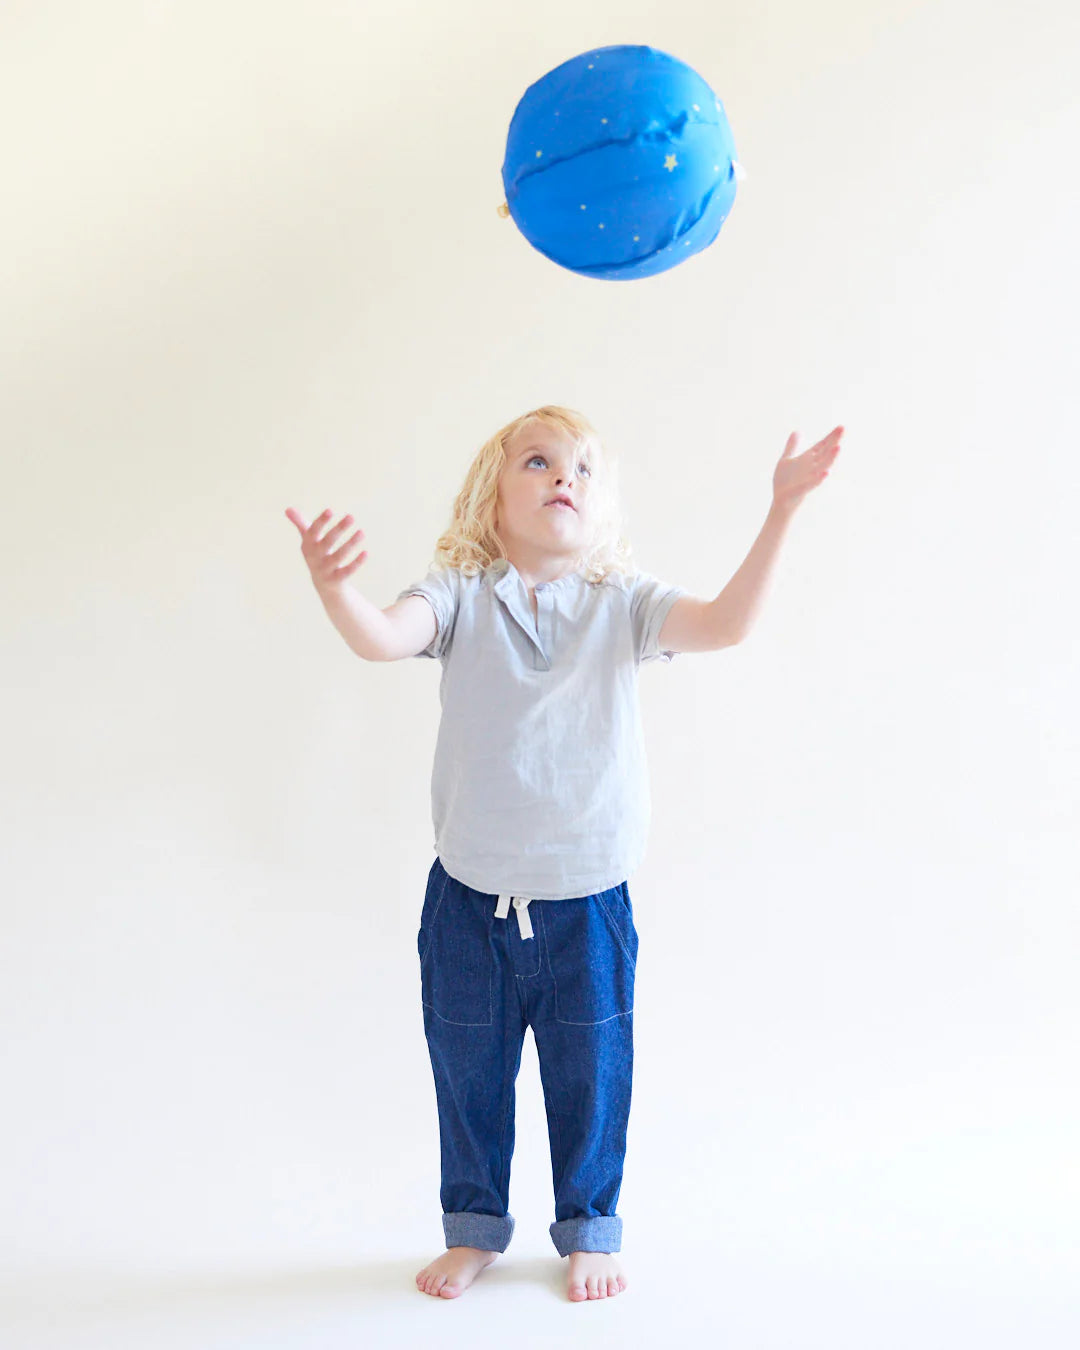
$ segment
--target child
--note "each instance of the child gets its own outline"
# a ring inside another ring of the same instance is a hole
[[[429,872],[418,937],[424,1026],[435,1081],[441,1140],[443,1226],[447,1250],[415,1277],[422,1292],[455,1298],[508,1246],[515,1224],[508,1207],[516,1080],[526,1026],[533,1027],[546,1107],[555,1196],[554,1246],[569,1262],[568,1293],[573,1301],[613,1296],[628,1287],[620,1262],[622,1220],[614,1213],[621,1187],[633,1065],[633,995],[638,939],[626,880],[644,858],[650,802],[636,680],[641,663],[734,645],[745,633],[793,506],[828,473],[843,427],[796,460],[792,435],[774,475],[774,508],[751,554],[721,596],[708,603],[633,567],[621,524],[614,459],[585,418],[566,408],[545,405],[504,426],[477,454],[454,504],[451,526],[436,543],[437,565],[382,611],[343,583],[368,555],[343,560],[363,531],[332,552],[353,517],[322,533],[329,510],[309,526],[290,508],[313,579],[329,616],[353,650],[370,661],[415,656],[440,659],[442,712],[431,782],[436,856]]]

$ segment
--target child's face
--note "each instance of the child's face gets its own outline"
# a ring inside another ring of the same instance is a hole
[[[579,553],[585,543],[589,487],[592,473],[588,449],[575,453],[572,444],[556,431],[539,423],[521,428],[506,446],[506,459],[499,478],[497,506],[497,529],[507,546],[561,556]],[[550,505],[558,495],[567,497],[573,506]]]

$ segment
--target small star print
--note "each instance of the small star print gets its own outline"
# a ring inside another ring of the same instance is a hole
[[[543,150],[538,150],[537,149],[536,154],[537,157],[541,157],[543,152],[541,151]]]
[[[676,167],[678,162],[676,156],[673,154],[666,157],[664,166],[668,171],[672,171]]]

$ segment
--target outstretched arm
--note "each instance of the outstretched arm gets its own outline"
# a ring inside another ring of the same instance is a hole
[[[672,605],[659,636],[659,649],[677,652],[714,651],[743,641],[760,611],[778,557],[781,544],[795,510],[808,493],[825,479],[838,454],[844,429],[841,424],[803,455],[793,455],[799,435],[792,433],[773,474],[773,500],[766,521],[742,565],[717,597],[711,601],[683,595]]]
[[[366,549],[347,562],[347,555],[365,533],[358,529],[349,540],[335,549],[353,518],[347,514],[335,527],[325,528],[333,517],[328,508],[308,526],[299,512],[290,507],[285,513],[300,533],[302,554],[309,567],[315,588],[330,619],[348,645],[358,656],[370,661],[394,661],[417,654],[430,644],[436,633],[436,619],[431,604],[423,597],[411,595],[382,611],[345,582],[367,559]]]

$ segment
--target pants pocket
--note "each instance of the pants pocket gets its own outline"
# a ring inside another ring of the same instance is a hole
[[[417,942],[420,964],[422,1003],[442,1020],[459,1025],[491,1025],[493,1019],[492,998],[493,957],[490,946],[488,921],[475,898],[443,871],[439,874],[433,869],[428,885]]]
[[[549,969],[554,988],[555,1020],[562,1023],[592,1025],[632,1012],[638,940],[625,881],[621,886],[595,895],[543,905],[542,911]]]

